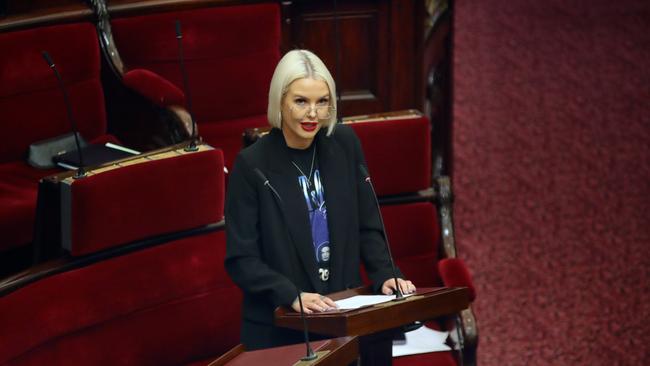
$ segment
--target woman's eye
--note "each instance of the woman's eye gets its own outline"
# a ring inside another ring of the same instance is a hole
[[[293,102],[296,104],[299,105],[303,105],[307,102],[303,99],[297,99]]]
[[[320,106],[325,106],[329,104],[329,99],[320,99],[317,104]]]

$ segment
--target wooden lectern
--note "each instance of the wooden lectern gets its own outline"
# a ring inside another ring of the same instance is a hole
[[[313,361],[303,361],[299,360],[306,354],[306,347],[304,343],[258,350],[246,352],[243,345],[239,345],[209,364],[208,366],[250,366],[255,365],[276,366],[306,366],[310,365],[319,366],[341,366],[348,365],[356,361],[358,357],[358,341],[357,337],[340,337],[340,338],[311,342],[312,348],[319,358]]]
[[[309,331],[315,333],[334,336],[359,336],[360,355],[363,366],[383,366],[392,364],[392,342],[393,334],[402,326],[416,321],[427,320],[457,313],[469,306],[469,294],[467,288],[442,288],[426,288],[418,289],[416,293],[403,300],[384,303],[352,310],[331,311],[307,315]],[[284,307],[279,307],[275,313],[275,325],[299,330],[303,330],[303,324],[299,313]],[[335,301],[358,295],[369,295],[373,294],[370,288],[363,287],[335,293],[327,295]]]

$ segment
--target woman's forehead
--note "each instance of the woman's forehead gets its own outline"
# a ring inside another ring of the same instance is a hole
[[[315,95],[324,96],[329,95],[329,88],[326,82],[322,80],[315,79],[309,78],[302,78],[294,80],[289,86],[288,89],[288,93],[301,95],[308,96]]]

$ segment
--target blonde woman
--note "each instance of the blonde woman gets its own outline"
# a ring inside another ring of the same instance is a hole
[[[389,295],[394,289],[392,272],[371,190],[364,181],[358,165],[366,163],[358,139],[349,126],[336,124],[336,91],[334,82],[324,63],[314,54],[306,50],[296,50],[286,53],[277,66],[270,85],[268,111],[272,132],[238,154],[229,181],[226,208],[227,253],[225,263],[226,269],[233,280],[243,291],[241,342],[250,350],[302,342],[302,333],[273,326],[273,313],[276,307],[286,305],[299,312],[298,297],[299,292],[306,313],[329,311],[337,306],[325,294],[363,285],[359,271],[362,261],[375,289]],[[406,294],[416,289],[411,282],[399,279],[400,288]],[[264,183],[267,179],[275,192]]]

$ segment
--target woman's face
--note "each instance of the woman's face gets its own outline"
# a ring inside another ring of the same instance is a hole
[[[331,112],[329,87],[325,81],[308,78],[302,78],[294,81],[290,84],[287,91],[282,100],[282,129],[287,145],[292,148],[300,149],[304,149],[310,146],[315,136],[323,125],[328,123]]]

